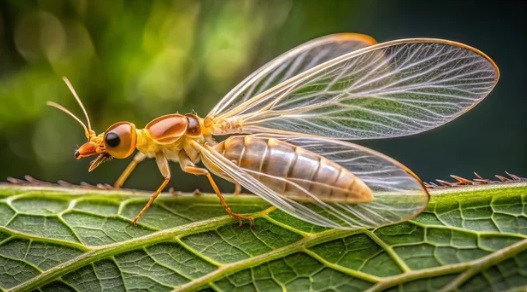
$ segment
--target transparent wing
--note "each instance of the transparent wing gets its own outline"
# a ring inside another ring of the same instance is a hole
[[[250,75],[229,92],[214,108],[209,114],[209,116],[214,116],[222,112],[226,112],[254,96],[282,82],[307,70],[334,58],[376,43],[374,39],[366,35],[351,33],[341,33],[318,38],[301,45],[283,54],[269,62]]]
[[[203,146],[195,143],[200,149],[203,163],[214,173],[225,178],[229,177],[247,189],[283,211],[300,219],[317,225],[342,229],[373,228],[408,220],[418,215],[427,205],[429,195],[419,179],[405,167],[396,161],[382,154],[360,146],[342,141],[317,138],[274,136],[278,138],[316,153],[334,161],[350,171],[365,183],[373,192],[373,201],[366,203],[350,203],[323,201],[319,199],[316,193],[311,193],[300,186],[293,180],[287,178],[273,176],[241,168],[233,163],[209,146]],[[274,180],[283,180],[312,198],[312,202],[297,202],[274,191],[266,184],[269,180],[255,179],[259,176],[266,176]]]
[[[226,112],[217,113],[210,120],[216,121],[214,134],[219,135],[236,132],[253,133],[300,133],[342,139],[359,139],[382,138],[409,135],[432,129],[452,120],[477,104],[492,90],[499,78],[499,72],[494,62],[480,51],[459,43],[436,39],[407,39],[378,44],[340,56],[293,77]]]

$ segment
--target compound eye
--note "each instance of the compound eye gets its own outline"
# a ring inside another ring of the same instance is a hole
[[[136,133],[136,129],[134,124],[127,122],[120,122],[113,125],[106,130],[103,140],[106,151],[112,156],[120,159],[125,158],[129,156],[134,152],[136,144],[137,138]]]
[[[119,135],[115,132],[110,132],[106,134],[105,139],[106,142],[108,146],[113,148],[118,147],[120,143],[120,139]]]

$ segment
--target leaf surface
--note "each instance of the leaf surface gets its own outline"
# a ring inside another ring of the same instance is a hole
[[[135,226],[130,223],[149,198],[148,193],[34,186],[0,186],[0,289],[16,291],[38,290],[43,291],[113,291],[145,289],[155,291],[181,290],[185,291],[204,290],[232,291],[236,289],[269,291],[288,290],[336,290],[340,291],[383,290],[415,291],[430,290],[513,290],[527,287],[527,183],[513,183],[481,186],[452,188],[432,192],[432,198],[425,212],[411,221],[374,230],[339,230],[317,227],[294,218],[274,208],[255,196],[228,196],[227,202],[236,213],[254,213],[255,228],[241,227],[226,214],[214,195],[162,195]]]

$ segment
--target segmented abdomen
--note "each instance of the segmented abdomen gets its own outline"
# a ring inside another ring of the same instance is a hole
[[[249,170],[250,174],[268,187],[280,194],[301,201],[312,201],[317,198],[324,201],[353,203],[362,202],[368,202],[372,200],[372,193],[368,186],[353,174],[339,165],[317,154],[283,141],[273,139],[249,136],[233,136],[214,146],[217,151],[243,169]],[[293,185],[295,184],[307,191],[306,193]]]

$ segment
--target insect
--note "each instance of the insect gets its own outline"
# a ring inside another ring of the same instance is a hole
[[[47,103],[70,115],[83,126],[88,141],[74,152],[77,159],[94,156],[89,172],[112,158],[124,159],[139,151],[114,185],[121,187],[138,163],[147,158],[154,158],[164,180],[134,220],[134,225],[171,180],[169,161],[177,162],[185,173],[206,176],[227,213],[241,224],[244,219],[254,223],[252,216],[232,213],[210,173],[242,186],[288,214],[317,225],[343,229],[377,227],[411,219],[419,214],[428,204],[429,194],[421,181],[412,171],[393,159],[373,150],[345,141],[396,137],[423,132],[449,122],[476,105],[493,89],[499,78],[499,70],[490,58],[476,49],[453,41],[423,38],[404,39],[377,44],[371,37],[359,34],[343,33],[318,38],[293,49],[267,63],[236,86],[203,118],[193,114],[168,114],[154,119],[140,130],[131,122],[117,122],[98,135],[92,130],[88,115],[69,81],[64,80],[85,114],[87,125],[65,108],[53,102]],[[219,143],[215,136],[229,135]],[[201,161],[206,168],[198,166]]]

